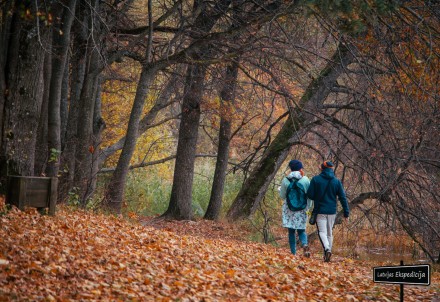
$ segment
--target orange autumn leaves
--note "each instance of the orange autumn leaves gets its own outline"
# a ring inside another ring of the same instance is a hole
[[[398,296],[397,286],[391,286],[374,284],[371,279],[371,266],[365,263],[339,258],[333,263],[323,263],[318,254],[309,259],[291,256],[286,249],[276,248],[261,244],[220,239],[211,239],[174,233],[106,216],[60,208],[56,217],[41,216],[33,210],[25,212],[14,210],[0,217],[0,300],[61,301],[81,301],[94,300],[117,301],[311,301],[360,301],[370,299],[378,301],[396,300]],[[409,301],[431,301],[439,292],[438,275],[434,275],[432,287],[408,287],[405,294]],[[206,228],[210,225],[192,221],[191,226],[195,231],[197,226]],[[223,228],[212,224],[212,229],[219,230]]]

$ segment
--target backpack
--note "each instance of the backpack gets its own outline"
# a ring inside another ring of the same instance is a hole
[[[292,211],[298,211],[303,210],[305,209],[307,205],[307,201],[306,192],[298,186],[298,180],[294,180],[287,178],[288,179],[290,183],[287,188],[286,191],[286,202],[288,206],[288,208]]]

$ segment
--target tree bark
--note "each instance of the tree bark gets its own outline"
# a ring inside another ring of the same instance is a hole
[[[125,190],[125,182],[131,159],[135,149],[138,136],[140,116],[141,116],[145,101],[148,94],[149,88],[155,77],[160,66],[158,65],[152,66],[148,64],[152,61],[153,28],[152,5],[152,0],[148,0],[148,16],[149,28],[147,48],[145,54],[146,63],[143,67],[138,83],[135,97],[129,120],[127,131],[123,148],[116,167],[105,193],[103,202],[111,212],[118,214],[121,212],[122,202]]]
[[[186,89],[184,96],[182,107],[182,116],[179,131],[179,137],[177,149],[172,190],[170,201],[167,211],[161,216],[177,219],[192,219],[193,215],[192,208],[192,189],[194,170],[194,166],[200,116],[200,104],[203,92],[204,79],[206,72],[206,66],[196,65],[188,67],[186,82]]]
[[[122,201],[124,194],[126,176],[128,172],[131,158],[135,148],[138,135],[139,123],[146,97],[148,93],[149,87],[153,81],[157,72],[156,69],[143,68],[137,87],[135,98],[131,112],[126,135],[123,149],[119,158],[116,169],[113,174],[106,191],[104,199],[104,203],[112,213],[121,213]]]
[[[13,18],[8,12],[13,4],[13,1],[7,1],[1,13],[0,30],[0,131],[1,134],[0,139],[0,194],[6,194],[6,187],[8,170],[7,165],[8,161],[5,151],[5,143],[3,139],[5,113],[4,109],[6,100],[9,91],[6,84],[8,55],[10,39],[11,26]]]
[[[4,111],[5,99],[8,92],[6,84],[6,64],[8,56],[8,52],[10,39],[10,33],[11,23],[13,18],[10,16],[9,11],[14,2],[12,1],[7,1],[5,4],[1,13],[0,30],[0,119],[1,133],[3,133],[3,127]],[[0,150],[4,149],[3,148],[3,141],[4,140],[0,139]],[[0,170],[0,175],[6,175],[6,171]],[[0,158],[0,163],[6,161]],[[4,156],[4,154],[0,154],[0,157]],[[3,182],[0,178],[0,183],[4,183]]]
[[[138,136],[147,131],[151,125],[154,121],[159,112],[164,108],[169,105],[169,101],[173,92],[173,88],[176,84],[177,80],[177,74],[174,73],[169,80],[167,84],[151,109],[145,115],[139,122]],[[99,153],[98,162],[98,166],[102,167],[106,159],[112,155],[117,151],[123,148],[126,138],[125,136],[112,145],[104,149]]]
[[[198,130],[200,118],[200,104],[203,94],[204,79],[206,74],[207,67],[200,64],[193,64],[188,67],[185,85],[185,89],[182,107],[182,116],[179,131],[179,135],[171,196],[168,208],[162,217],[177,219],[193,219],[192,206],[192,190],[195,156],[197,144]],[[201,13],[196,19],[194,23],[194,31],[193,40],[211,31],[216,22],[225,14],[227,9],[231,3],[231,0],[220,0],[212,6],[208,6],[204,3],[205,7],[199,7],[203,2],[195,2],[193,10],[201,9]],[[193,55],[195,60],[210,56],[211,51],[209,44],[202,48]]]
[[[51,78],[52,57],[51,52],[45,52],[45,59],[43,67],[44,69],[43,74],[44,84],[44,88],[43,99],[40,114],[39,122],[37,132],[37,139],[35,151],[35,159],[34,174],[38,176],[39,175],[44,175],[48,157],[47,156],[47,151],[48,143],[47,145],[48,127],[48,111],[49,93],[49,89]]]
[[[77,10],[76,17],[76,21],[73,28],[74,42],[76,46],[73,50],[73,54],[71,60],[71,64],[72,68],[71,77],[70,98],[68,116],[64,142],[62,146],[61,163],[62,172],[58,188],[58,200],[61,201],[65,199],[69,191],[71,191],[74,185],[75,165],[75,157],[78,140],[77,136],[78,128],[78,120],[80,113],[80,101],[81,93],[85,78],[87,57],[87,28],[83,25],[86,21],[88,17],[83,10]]]
[[[229,148],[231,136],[231,119],[230,112],[228,112],[229,105],[234,102],[235,96],[235,88],[237,83],[238,69],[238,63],[235,62],[227,67],[226,75],[223,88],[221,92],[221,99],[222,105],[220,126],[217,158],[213,182],[210,199],[204,218],[211,220],[218,220],[220,213],[222,204],[222,200],[229,156]]]
[[[87,44],[86,67],[84,80],[79,101],[79,114],[77,118],[77,135],[75,155],[75,162],[73,182],[80,196],[80,202],[82,206],[86,205],[89,187],[90,187],[92,175],[92,164],[93,154],[92,150],[93,144],[93,121],[97,87],[103,64],[102,59],[103,56],[102,51],[104,47],[102,40],[102,34],[98,15],[100,11],[100,7],[98,1],[90,1],[86,10],[89,15],[87,22],[88,37]]]
[[[59,155],[61,152],[61,118],[60,114],[62,85],[63,81],[65,64],[67,55],[68,48],[70,43],[70,33],[73,21],[75,16],[76,0],[68,0],[68,6],[63,8],[63,13],[59,14],[61,17],[61,21],[57,21],[53,29],[52,66],[50,86],[49,96],[48,129],[48,161],[46,171],[47,176],[52,177],[56,177],[58,174],[60,159]],[[58,24],[58,22],[62,22],[62,24]]]
[[[83,206],[86,204],[86,199],[88,188],[90,184],[92,167],[92,153],[91,148],[93,145],[93,118],[96,99],[94,98],[96,94],[97,84],[99,81],[99,73],[95,72],[86,73],[86,76],[82,90],[80,100],[80,107],[78,119],[77,137],[77,141],[75,157],[74,177],[73,182],[78,189],[80,194],[80,201]],[[92,70],[96,70],[100,59],[96,49],[92,50],[93,54],[88,59],[88,64]]]
[[[67,125],[69,113],[69,92],[70,70],[70,63],[71,61],[69,56],[67,56],[66,59],[63,78],[61,93],[60,115],[61,123],[61,147],[63,151],[66,139]],[[60,165],[61,163],[61,157],[60,159]]]
[[[40,112],[43,95],[43,73],[44,51],[41,43],[45,43],[46,31],[45,27],[34,21],[29,22],[20,17],[20,8],[13,13],[8,44],[9,48],[5,62],[5,86],[8,92],[5,99],[4,108],[2,139],[2,159],[6,161],[7,173],[11,174],[28,176],[33,175],[34,171],[35,146]],[[37,10],[33,3],[30,7],[23,9],[29,9],[32,14],[36,14]],[[29,35],[31,31],[35,35]]]
[[[103,119],[101,114],[102,100],[102,77],[100,76],[99,82],[97,86],[96,95],[94,98],[96,100],[95,104],[93,122],[93,139],[92,160],[92,168],[91,175],[90,184],[87,188],[85,196],[86,200],[91,199],[96,189],[97,183],[97,176],[99,169],[99,163],[98,158],[99,154],[98,150],[101,143],[101,138],[102,132],[105,127],[105,123]]]
[[[291,111],[289,117],[276,137],[263,155],[262,158],[246,180],[236,198],[228,211],[227,216],[228,220],[234,221],[251,216],[256,210],[260,202],[264,196],[270,183],[278,170],[287,157],[289,151],[302,127],[310,122],[314,120],[314,116],[306,112],[313,112],[320,108],[330,93],[338,78],[344,71],[346,67],[353,59],[352,53],[342,44],[336,51],[332,58],[327,65],[321,72],[319,76],[310,83],[302,97],[297,107]]]

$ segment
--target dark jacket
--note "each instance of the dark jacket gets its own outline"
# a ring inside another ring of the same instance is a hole
[[[320,174],[312,178],[307,193],[308,198],[314,201],[314,207],[313,212],[320,214],[336,214],[337,210],[337,205],[336,198],[338,198],[343,208],[344,212],[344,217],[349,217],[349,208],[344,189],[340,180],[335,177],[333,169],[325,168]],[[326,187],[328,183],[328,187],[324,196],[322,196]]]

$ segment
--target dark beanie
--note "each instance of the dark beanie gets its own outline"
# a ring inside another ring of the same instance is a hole
[[[289,162],[289,166],[292,171],[298,171],[302,169],[303,167],[303,165],[301,161],[297,160],[292,160]]]
[[[322,163],[321,165],[321,169],[329,168],[333,168],[334,166],[334,164],[330,161],[324,161],[323,165]]]

